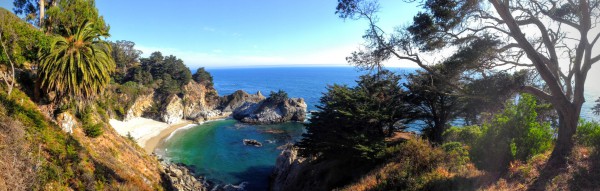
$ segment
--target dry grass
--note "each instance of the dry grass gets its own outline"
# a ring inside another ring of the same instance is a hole
[[[17,121],[15,121],[0,115],[0,190],[6,190],[6,188],[10,188],[12,190],[25,190],[32,187],[35,181],[36,174],[34,169],[35,165],[35,160],[30,153],[33,153],[32,145],[27,144],[25,131],[21,127],[23,126]]]
[[[525,162],[517,161],[512,162],[507,173],[500,175],[479,170],[471,163],[455,168],[454,164],[450,163],[448,158],[442,162],[434,169],[430,171],[412,175],[412,179],[422,181],[418,188],[394,187],[391,190],[467,190],[506,191],[537,190],[533,186],[537,179],[545,173],[545,166],[551,152],[550,151],[537,155]],[[543,184],[543,190],[600,190],[600,153],[589,147],[576,146],[569,160],[569,166],[565,169],[554,169],[555,176]],[[373,190],[389,190],[389,187],[382,187],[382,185],[389,185],[391,181],[398,180],[406,171],[406,161],[400,160],[391,160],[368,173],[358,181],[341,189],[342,190],[362,191]],[[391,184],[400,185],[404,185],[393,181]],[[407,160],[415,160],[416,158]]]

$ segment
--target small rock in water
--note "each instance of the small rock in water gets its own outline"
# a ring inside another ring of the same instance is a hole
[[[251,139],[243,139],[244,146],[245,145],[260,147],[262,146],[262,143],[258,142],[257,140]]]

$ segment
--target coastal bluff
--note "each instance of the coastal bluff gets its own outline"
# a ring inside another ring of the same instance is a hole
[[[293,121],[297,121],[301,122],[305,120],[307,112],[307,105],[303,98],[273,98],[263,96],[260,91],[255,94],[249,94],[242,90],[239,90],[229,95],[219,96],[215,88],[191,81],[184,86],[181,94],[173,94],[162,98],[158,96],[153,92],[138,96],[133,102],[130,107],[126,108],[126,114],[125,121],[138,117],[146,117],[154,119],[170,124],[180,123],[184,120],[188,120],[199,123],[209,120],[231,117],[244,123],[259,124],[272,124]]]

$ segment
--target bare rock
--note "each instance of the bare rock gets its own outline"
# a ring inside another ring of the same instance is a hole
[[[257,103],[249,102],[244,103],[243,105],[235,109],[233,113],[233,118],[241,121],[246,123],[261,124],[269,124],[286,122],[291,121],[297,121],[301,122],[305,120],[307,111],[307,106],[302,98],[289,98],[289,99],[278,101],[270,99],[266,99],[261,101]]]
[[[73,132],[73,128],[75,128],[77,124],[76,118],[73,115],[68,112],[63,112],[65,113],[61,113],[56,117],[57,122],[64,132],[71,133]]]
[[[141,95],[137,98],[136,99],[132,105],[127,111],[124,121],[128,121],[129,120],[137,117],[141,117],[144,112],[154,104],[154,94],[152,91],[152,93],[145,95]]]
[[[162,121],[166,123],[171,124],[177,123],[182,121],[184,116],[184,110],[182,102],[182,99],[180,98],[176,95],[170,95],[166,100],[165,105],[163,105],[164,110],[161,114]]]

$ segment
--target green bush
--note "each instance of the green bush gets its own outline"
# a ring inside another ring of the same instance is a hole
[[[202,67],[197,69],[196,73],[192,75],[192,79],[197,82],[197,83],[202,84],[209,88],[212,88],[213,86],[213,78],[211,74],[207,71],[206,71],[204,67]]]
[[[533,156],[544,152],[552,147],[554,133],[549,123],[540,123],[537,119],[537,101],[532,95],[522,94],[516,105],[509,101],[506,105],[504,112],[495,116],[491,123],[483,125],[482,136],[473,147],[470,153],[474,163],[478,168],[490,171],[498,172],[502,172],[506,171],[511,161],[516,160],[525,161]]]
[[[268,99],[274,102],[282,102],[288,99],[288,95],[285,91],[281,90],[276,91],[278,92],[271,91]]]
[[[394,151],[394,153],[388,153],[396,156],[390,160],[387,168],[384,168],[382,174],[376,175],[378,180],[379,181],[374,190],[427,190],[427,184],[433,180],[438,178],[434,172],[436,168],[440,166],[445,158],[444,153],[441,149],[432,146],[427,140],[417,139],[411,139],[394,147],[387,151]]]
[[[447,143],[446,143],[441,146],[442,150],[444,150],[448,156],[448,157],[445,158],[448,160],[449,166],[454,169],[450,169],[452,170],[456,170],[457,168],[466,164],[470,161],[469,154],[468,150],[464,147],[462,143],[458,142],[449,142]]]
[[[579,126],[578,126],[576,135],[576,139],[578,143],[586,146],[593,146],[600,145],[600,125],[598,122],[592,121],[586,121],[582,119],[579,122]]]
[[[84,133],[85,131],[86,136],[93,138],[95,138],[103,134],[103,130],[102,129],[103,125],[100,123],[96,123],[98,124],[90,125],[84,125],[83,127]]]
[[[443,133],[444,140],[447,142],[459,142],[469,146],[471,146],[476,143],[483,134],[482,131],[482,127],[480,126],[467,126],[463,127],[452,127],[447,130]]]

